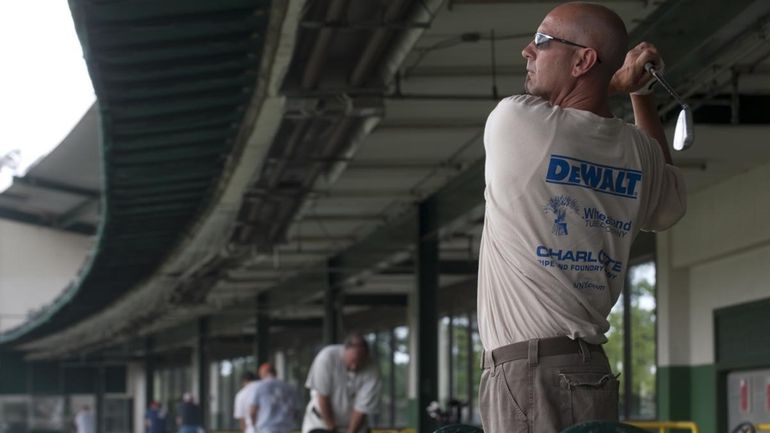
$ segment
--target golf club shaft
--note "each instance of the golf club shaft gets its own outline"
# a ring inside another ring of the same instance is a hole
[[[686,104],[683,100],[673,88],[665,79],[655,68],[653,64],[648,62],[645,66],[646,71],[652,75],[667,91],[680,105],[685,106]]]

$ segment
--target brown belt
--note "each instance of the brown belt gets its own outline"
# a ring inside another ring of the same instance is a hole
[[[582,352],[581,344],[590,352],[604,353],[601,345],[590,344],[583,341],[573,340],[567,337],[556,337],[552,338],[540,339],[515,343],[497,348],[490,352],[484,351],[482,358],[482,369],[489,368],[508,362],[530,358],[530,349],[534,344],[536,352],[536,357],[540,357],[569,354],[578,354]]]

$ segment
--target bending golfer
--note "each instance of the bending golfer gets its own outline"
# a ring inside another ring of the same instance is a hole
[[[641,44],[627,52],[628,35],[621,19],[606,7],[591,4],[569,3],[556,7],[545,17],[532,41],[521,52],[527,61],[526,94],[503,99],[488,117],[484,138],[486,153],[486,213],[480,253],[478,300],[479,331],[485,349],[480,391],[480,407],[484,430],[489,433],[553,433],[585,420],[618,419],[618,385],[602,348],[609,325],[607,318],[623,287],[631,243],[640,230],[663,230],[674,224],[686,212],[685,188],[681,174],[671,163],[667,142],[651,96],[645,94],[650,77],[642,67],[647,61],[661,68],[663,63],[652,45]],[[637,126],[613,117],[607,100],[610,93],[630,93]]]

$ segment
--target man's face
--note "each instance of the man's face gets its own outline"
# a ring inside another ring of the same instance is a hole
[[[571,62],[574,51],[572,47],[553,41],[547,42],[536,47],[532,39],[522,51],[522,56],[528,61],[526,66],[527,72],[524,87],[526,93],[550,100],[572,81],[571,70]],[[559,31],[554,19],[549,15],[542,22],[536,31],[558,37],[563,37]]]
[[[348,371],[357,371],[362,368],[365,363],[367,359],[367,353],[363,348],[355,346],[345,348],[343,355],[343,360],[345,364]]]

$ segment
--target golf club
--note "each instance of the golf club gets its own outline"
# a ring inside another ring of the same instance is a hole
[[[689,106],[682,99],[672,87],[655,68],[652,63],[645,63],[645,70],[655,78],[681,106],[682,110],[679,114],[675,129],[673,144],[674,150],[679,151],[685,150],[693,144],[694,140],[694,130],[693,125],[692,112]]]

